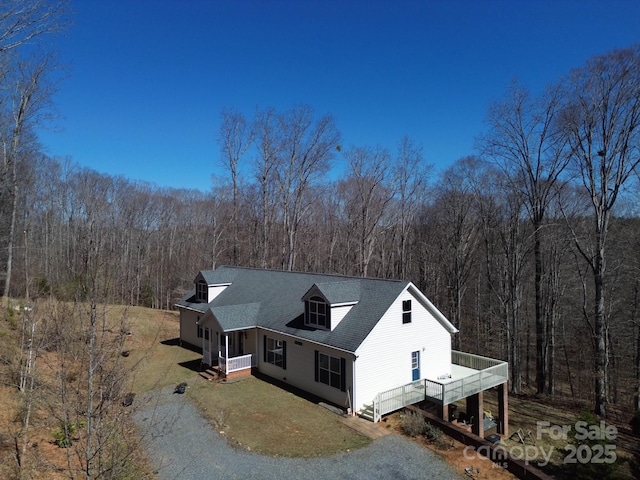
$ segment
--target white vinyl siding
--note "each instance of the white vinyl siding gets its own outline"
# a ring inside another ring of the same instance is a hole
[[[228,285],[216,285],[212,286],[209,286],[208,291],[208,303],[212,302],[214,299],[226,289]]]
[[[259,329],[260,343],[262,349],[262,336],[266,335],[271,338],[285,340],[287,344],[286,370],[264,362],[262,351],[260,355],[259,368],[260,372],[294,386],[328,401],[343,408],[347,408],[347,392],[315,381],[315,350],[334,357],[345,359],[345,386],[348,391],[352,382],[352,374],[353,356],[348,353],[322,346],[303,340],[298,340],[292,337],[281,335],[274,332]]]
[[[180,340],[200,348],[202,347],[202,339],[198,337],[198,328],[197,324],[198,318],[202,317],[201,313],[190,310],[180,309]]]
[[[331,329],[334,330],[340,322],[349,312],[353,307],[353,305],[342,305],[340,306],[331,307],[331,311],[330,315],[331,319]]]
[[[358,410],[365,404],[370,404],[377,393],[412,382],[412,352],[420,351],[420,378],[436,379],[440,375],[451,372],[451,337],[449,332],[442,326],[416,297],[407,288],[396,300],[357,350],[357,376],[354,395],[354,410]],[[402,324],[403,304],[407,300],[411,300],[411,323]]]

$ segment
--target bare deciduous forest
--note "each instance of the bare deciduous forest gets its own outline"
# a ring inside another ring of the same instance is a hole
[[[224,264],[412,280],[461,331],[454,339],[455,348],[509,360],[511,392],[569,396],[589,401],[595,413],[606,417],[611,406],[632,416],[640,407],[640,45],[597,56],[560,78],[544,92],[532,92],[515,82],[488,108],[485,132],[478,132],[477,152],[438,173],[412,138],[400,138],[394,151],[376,145],[344,146],[337,119],[301,104],[284,111],[264,107],[248,115],[231,108],[220,113],[219,149],[195,165],[175,164],[200,176],[217,172],[209,192],[161,188],[83,168],[70,159],[46,157],[33,132],[46,114],[52,86],[48,80],[55,67],[53,56],[21,48],[26,40],[62,28],[62,19],[34,2],[33,17],[24,30],[12,32],[12,18],[0,18],[0,136],[3,150],[0,177],[0,284],[5,298],[25,303],[37,298],[87,302],[88,361],[98,356],[99,320],[97,304],[121,304],[169,310],[190,285],[197,271]],[[26,373],[20,384],[25,391],[30,377]],[[38,353],[31,344],[25,359]],[[82,402],[91,402],[91,390]]]

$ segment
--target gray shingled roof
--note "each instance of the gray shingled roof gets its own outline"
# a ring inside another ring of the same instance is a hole
[[[335,304],[356,302],[360,300],[360,279],[349,279],[349,280],[326,282],[321,282],[316,284],[317,287],[327,301],[331,304]]]
[[[223,329],[227,331],[249,328],[257,326],[258,314],[260,310],[260,303],[251,303],[249,304],[233,305],[213,306],[209,308]]]
[[[292,335],[315,342],[353,352],[357,349],[398,296],[410,283],[405,281],[352,277],[223,266],[213,271],[202,271],[198,274],[210,285],[226,283],[232,283],[209,304],[195,302],[193,290],[177,303],[178,307],[188,308],[204,313],[211,309],[225,330],[257,326]],[[330,303],[358,302],[332,331],[311,328],[304,325],[304,305],[302,298],[315,284]]]

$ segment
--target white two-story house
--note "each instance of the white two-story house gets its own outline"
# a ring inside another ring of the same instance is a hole
[[[215,270],[199,272],[195,279],[195,287],[177,303],[180,313],[180,341],[203,349],[203,364],[216,367],[222,375],[242,375],[256,371],[308,392],[350,412],[367,415],[377,422],[381,415],[427,398],[442,406],[445,416],[447,404],[496,386],[500,387],[506,403],[507,364],[499,361],[451,351],[451,335],[458,331],[412,282],[234,267],[221,267]],[[465,390],[464,378],[472,379],[476,387],[468,383]],[[503,430],[506,429],[506,405]]]

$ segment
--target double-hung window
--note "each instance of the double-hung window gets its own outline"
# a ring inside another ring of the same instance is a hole
[[[263,360],[267,363],[269,363],[286,370],[286,341],[269,337],[265,335],[263,338],[264,339],[263,350],[264,351]]]
[[[196,283],[196,300],[202,302],[207,302],[208,298],[208,287],[206,283],[202,281],[200,281]]]
[[[329,308],[326,302],[321,297],[313,296],[306,303],[306,321],[308,325],[330,329],[330,321]]]
[[[344,358],[336,357],[317,351],[316,352],[316,366],[315,379],[316,381],[344,391],[346,386],[346,371],[345,373],[346,362]]]

